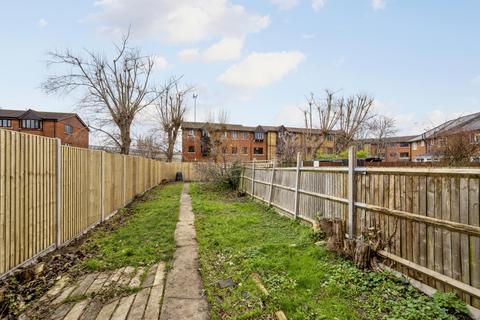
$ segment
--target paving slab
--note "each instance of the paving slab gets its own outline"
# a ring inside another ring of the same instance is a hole
[[[88,299],[81,301],[76,303],[68,313],[65,317],[64,320],[78,320],[82,314],[88,304],[89,304],[90,300]]]
[[[91,273],[93,274],[88,274],[83,281],[81,281],[77,288],[72,292],[71,297],[81,296],[84,295],[93,282],[94,282],[98,275],[97,273]]]
[[[116,309],[113,314],[111,318],[111,320],[122,320],[126,319],[127,316],[131,306],[135,298],[135,294],[128,296],[121,299],[120,300]]]
[[[172,320],[183,319],[200,320],[209,319],[208,307],[208,303],[203,291],[203,285],[198,268],[198,245],[196,241],[196,234],[194,226],[194,216],[191,205],[191,199],[188,194],[189,188],[189,184],[184,184],[181,200],[180,212],[175,234],[175,239],[177,248],[174,254],[174,258],[172,270],[168,273],[165,288],[163,303],[160,316],[160,320]]]
[[[158,264],[155,264],[150,267],[144,280],[142,284],[143,289],[144,288],[153,286],[154,281],[158,266]]]
[[[128,315],[128,320],[133,320],[142,319],[147,304],[151,289],[149,288],[145,288],[143,289],[137,293],[134,301],[131,307],[131,309]]]
[[[110,319],[115,310],[115,309],[119,302],[119,299],[118,299],[106,305],[104,305],[97,316],[97,319],[99,320],[106,319]]]
[[[163,287],[164,289],[163,282],[162,284],[155,286],[154,285],[151,289],[150,294],[144,315],[144,320],[157,320],[159,316],[160,313],[161,303],[163,292]]]
[[[144,268],[140,267],[141,268],[138,268],[136,273],[134,277],[131,280],[129,284],[130,289],[131,288],[135,288],[140,286],[141,282],[141,276],[142,276],[144,272]]]

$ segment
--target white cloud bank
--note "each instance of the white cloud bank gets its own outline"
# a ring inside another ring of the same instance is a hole
[[[280,9],[283,10],[287,10],[291,9],[299,4],[299,0],[270,0],[270,2],[271,4],[276,6]]]
[[[295,70],[301,61],[305,58],[304,54],[298,51],[292,51],[290,52],[280,52],[260,53],[254,52],[250,54],[241,61],[233,65],[220,75],[218,80],[223,83],[231,86],[245,88],[255,88],[264,87],[282,79],[289,73]]]
[[[312,0],[312,2],[311,4],[314,11],[318,11],[324,7],[326,3],[326,0]]]
[[[95,5],[99,10],[88,18],[97,22],[101,30],[110,34],[117,34],[126,30],[131,24],[133,35],[143,37],[151,37],[175,43],[194,43],[208,40],[213,37],[228,38],[241,38],[250,33],[258,32],[270,24],[270,16],[252,14],[248,13],[243,6],[234,4],[227,0],[185,0],[181,1],[161,0],[96,0]]]

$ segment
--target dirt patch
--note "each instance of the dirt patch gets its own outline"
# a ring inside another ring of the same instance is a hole
[[[154,193],[152,189],[141,196],[137,196],[127,207],[121,209],[112,217],[80,237],[74,240],[67,245],[44,256],[37,259],[36,263],[26,267],[20,268],[4,279],[0,280],[0,319],[16,319],[19,314],[24,310],[26,306],[40,297],[62,276],[68,273],[73,279],[89,272],[79,267],[81,261],[87,258],[94,256],[94,252],[87,252],[84,248],[83,244],[97,232],[112,232],[120,227],[133,216],[132,206],[150,200],[154,197]]]

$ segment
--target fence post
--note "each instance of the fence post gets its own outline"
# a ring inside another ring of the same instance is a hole
[[[62,157],[61,140],[58,138],[56,138],[56,162],[55,166],[56,182],[55,188],[56,198],[56,241],[55,243],[57,248],[59,248],[61,244],[62,238],[61,233],[62,235],[62,230],[61,226],[62,220],[61,221],[62,211],[61,212],[62,204],[62,161],[63,155]]]
[[[255,185],[255,168],[256,160],[254,157],[253,162],[252,179],[252,195],[254,198],[255,192],[254,194],[255,189],[254,191]]]
[[[348,166],[349,164],[348,171],[348,233],[349,239],[353,239],[355,235],[354,233],[355,227],[355,190],[355,168],[357,164],[356,151],[354,146],[350,146],[349,150],[348,161]]]
[[[295,190],[294,209],[294,219],[297,219],[298,215],[299,207],[299,194],[298,190],[299,190],[300,170],[301,161],[300,158],[300,152],[298,152],[297,155],[296,175],[295,184]]]
[[[101,194],[100,198],[101,212],[101,221],[103,222],[105,219],[104,200],[104,198],[105,190],[104,192],[105,186],[105,163],[104,156],[105,152],[104,151],[100,151],[101,153],[101,176],[100,180],[101,186]]]
[[[123,159],[123,206],[127,205],[126,204],[126,171],[127,173],[126,166],[126,155],[122,155]]]
[[[269,194],[268,202],[268,206],[271,206],[273,190],[273,187],[275,175],[275,171],[276,159],[274,158],[272,166],[272,173],[270,185]]]

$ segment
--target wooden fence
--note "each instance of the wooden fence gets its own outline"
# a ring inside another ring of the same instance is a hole
[[[374,227],[381,230],[384,242],[393,235],[392,245],[379,253],[394,262],[396,270],[442,291],[456,291],[467,303],[480,308],[480,169],[426,168],[355,168],[352,161],[350,167],[338,167],[302,168],[299,160],[296,168],[277,168],[263,164],[259,166],[254,163],[245,165],[241,181],[241,188],[250,194],[289,215],[314,223],[317,215],[344,219],[350,231],[349,236],[358,236],[365,228]]]
[[[65,244],[77,237],[104,220],[131,201],[136,196],[157,185],[163,180],[174,180],[176,172],[182,172],[185,180],[198,180],[193,163],[167,163],[135,156],[128,156],[65,146],[61,146],[58,140],[0,129],[0,277],[38,256]]]

